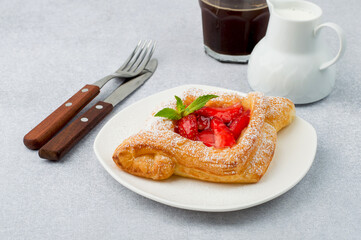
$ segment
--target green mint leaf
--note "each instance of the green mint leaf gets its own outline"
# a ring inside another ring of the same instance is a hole
[[[214,95],[204,95],[199,97],[195,100],[185,109],[184,116],[186,116],[201,108],[210,100],[219,96]]]
[[[182,113],[185,109],[186,107],[183,103],[181,99],[177,96],[175,96],[175,98],[177,101],[177,107],[178,113],[182,115]]]
[[[173,120],[177,120],[181,119],[181,114],[179,113],[175,110],[171,108],[165,108],[161,110],[154,115],[156,117],[162,117],[167,118]]]

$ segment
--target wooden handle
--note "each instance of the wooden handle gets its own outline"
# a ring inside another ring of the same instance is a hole
[[[100,88],[94,85],[86,85],[58,108],[27,134],[26,134],[24,138],[24,142],[25,146],[31,149],[35,150],[40,148],[69,122],[78,112],[82,109],[94,98],[99,94]]]
[[[74,146],[104,118],[108,114],[112,111],[113,107],[112,104],[100,101],[77,119],[64,129],[57,135],[46,144],[39,150],[39,156],[46,159],[55,161],[59,160]]]

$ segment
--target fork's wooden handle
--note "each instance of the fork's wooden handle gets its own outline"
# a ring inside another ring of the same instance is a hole
[[[100,101],[96,104],[68,126],[46,144],[39,150],[39,156],[46,159],[55,161],[59,160],[74,146],[89,132],[102,120],[112,111],[114,105],[104,102]]]
[[[94,98],[99,94],[100,88],[94,85],[86,85],[58,108],[27,134],[25,136],[23,141],[26,147],[30,149],[38,149],[44,145],[50,139],[60,130],[82,109]]]

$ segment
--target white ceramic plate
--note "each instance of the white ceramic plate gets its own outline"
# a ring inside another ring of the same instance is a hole
[[[238,210],[258,205],[275,198],[286,192],[298,183],[307,173],[313,162],[317,145],[317,137],[314,128],[306,121],[297,116],[293,123],[279,132],[275,154],[270,166],[260,182],[253,184],[228,184],[212,183],[174,176],[164,181],[155,181],[134,176],[124,172],[116,166],[112,159],[112,155],[115,149],[123,140],[141,129],[154,108],[168,99],[172,99],[174,95],[181,95],[187,88],[200,88],[206,90],[216,90],[231,91],[215,87],[199,85],[186,85],[164,91],[143,99],[121,111],[106,123],[97,136],[94,143],[94,150],[101,164],[111,176],[128,189],[148,198],[170,206],[192,210],[218,212]]]

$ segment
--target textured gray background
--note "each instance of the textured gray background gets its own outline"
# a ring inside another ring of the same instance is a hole
[[[0,239],[113,239],[121,237],[125,239],[268,239],[272,237],[278,239],[359,239],[361,232],[361,126],[360,65],[361,53],[360,0],[313,0],[324,9],[324,21],[334,21],[344,28],[348,45],[346,54],[338,64],[336,87],[329,97],[317,103],[297,107],[297,114],[311,123],[318,133],[318,147],[315,161],[309,172],[301,182],[291,190],[278,198],[259,206],[240,211],[225,213],[202,213],[172,208],[142,197],[128,190],[116,182],[100,165],[93,152],[92,145],[95,137],[106,121],[99,125],[72,150],[62,162],[52,163],[39,158],[36,151],[27,150],[22,142],[23,136],[46,116],[86,83],[90,83],[115,69],[126,57],[139,39],[151,38],[159,41],[155,55],[159,61],[159,67],[152,79],[115,109],[109,119],[125,107],[151,94],[180,85],[194,83],[218,86],[246,92],[250,90],[246,80],[247,65],[222,64],[206,56],[202,49],[200,9],[196,0],[171,1],[167,0],[132,1],[118,0],[105,1],[37,0],[30,1],[2,0],[0,4],[0,75],[2,86],[0,90],[0,132]],[[324,30],[323,34],[336,52],[337,40],[332,30]],[[112,83],[103,89],[96,101],[107,95],[116,84]]]

